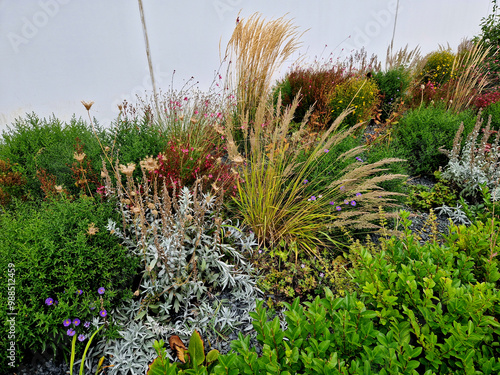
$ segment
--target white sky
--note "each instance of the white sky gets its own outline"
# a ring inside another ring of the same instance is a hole
[[[73,115],[87,116],[80,100],[95,101],[92,112],[99,122],[106,125],[118,114],[116,104],[126,98],[130,99],[151,89],[138,3],[134,0],[0,0],[0,130],[4,130],[17,117],[33,111],[41,117],[55,116],[66,121]],[[186,0],[182,1],[162,0],[143,0],[157,85],[164,90],[169,88],[175,70],[174,87],[180,87],[191,77],[200,82],[200,89],[207,90],[220,65],[219,44],[224,48],[232,33],[238,13],[244,18],[258,11],[268,20],[288,14],[300,31],[309,30],[303,35],[300,53],[310,61],[319,56],[326,58],[331,54],[336,57],[364,46],[370,54],[375,53],[383,60],[393,33],[396,0]],[[471,37],[478,34],[480,21],[491,9],[490,0],[400,0],[394,43],[396,48],[420,46],[423,53],[428,53],[448,43],[454,50],[464,37]],[[289,64],[281,70],[286,73]]]

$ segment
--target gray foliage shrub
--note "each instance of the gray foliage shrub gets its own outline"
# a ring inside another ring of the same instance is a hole
[[[127,185],[113,188],[107,175],[106,193],[118,196],[123,217],[123,230],[111,219],[108,224],[108,230],[119,238],[132,254],[140,258],[144,266],[140,284],[133,298],[110,314],[121,327],[121,338],[107,342],[101,341],[93,352],[95,357],[105,355],[111,362],[110,374],[141,374],[154,357],[155,353],[152,347],[154,339],[166,339],[174,333],[187,341],[194,329],[201,332],[212,346],[217,347],[219,340],[236,328],[243,331],[251,329],[250,311],[254,309],[258,293],[251,264],[246,258],[257,244],[252,234],[244,233],[239,223],[223,219],[221,213],[222,197],[185,187],[170,194],[164,186],[160,195],[157,187],[147,183],[138,186],[133,183],[131,169],[121,171],[127,173]],[[121,178],[117,172],[117,182]]]
[[[465,146],[461,149],[461,140],[464,127],[462,123],[454,139],[452,152],[441,148],[440,151],[449,157],[449,161],[442,175],[446,179],[458,186],[462,190],[462,195],[476,199],[480,196],[480,185],[485,184],[491,191],[492,199],[497,201],[500,197],[500,150],[499,145],[500,133],[490,129],[490,119],[484,129],[482,129],[483,121],[479,115],[475,127],[467,137],[465,142]]]

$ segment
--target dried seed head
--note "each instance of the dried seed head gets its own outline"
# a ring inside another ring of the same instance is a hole
[[[183,121],[184,117],[184,115],[180,115],[179,118],[180,121]]]
[[[107,171],[101,171],[101,177],[104,178],[108,177],[108,175]]]
[[[62,185],[57,185],[56,184],[55,189],[58,193],[62,193],[63,189]]]
[[[136,297],[140,295],[140,291],[138,290],[137,290],[132,294]]]
[[[123,107],[123,105],[119,104],[118,103],[118,108],[120,112],[122,111]]]
[[[83,104],[87,111],[89,111],[94,103],[93,101],[88,102],[84,101],[81,101],[82,105]]]
[[[158,215],[158,211],[154,209],[151,211],[154,216],[157,216]]]
[[[245,160],[241,155],[238,155],[234,156],[231,160],[236,163],[238,164],[242,164]]]
[[[192,124],[196,124],[198,121],[198,120],[194,118],[190,118],[192,119],[190,120]]]
[[[216,123],[216,124],[213,125],[213,126],[217,133],[222,134],[220,135],[225,135],[224,130],[220,125]]]
[[[126,175],[127,176],[132,176],[133,173],[135,169],[135,164],[133,163],[128,163],[127,166],[121,165],[120,163],[119,168],[120,172]]]
[[[151,203],[151,202],[147,204],[148,208],[152,210],[156,208],[155,207],[154,203]]]
[[[131,208],[131,211],[135,214],[137,215],[138,214],[142,211],[141,210],[139,206],[135,206]]]
[[[425,89],[425,85],[423,84],[422,83],[420,87],[422,91]]]
[[[110,147],[108,146],[107,145],[104,149],[105,152],[109,152],[110,151]]]
[[[159,168],[159,165],[157,161],[153,157],[149,156],[148,157],[140,162],[140,164],[141,168],[145,169],[149,172],[156,170]]]
[[[92,221],[89,226],[87,232],[90,235],[95,235],[99,230],[99,228],[95,227],[95,225]]]
[[[123,199],[122,202],[123,203],[127,205],[130,205],[131,201],[128,199]]]
[[[79,162],[81,163],[84,159],[86,155],[85,153],[80,153],[82,154],[75,152],[74,153],[74,159],[75,159]]]

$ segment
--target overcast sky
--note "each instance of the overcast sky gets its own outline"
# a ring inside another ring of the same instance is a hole
[[[125,99],[134,100],[136,94],[143,95],[151,90],[142,26],[137,0],[0,0],[0,131],[17,117],[33,111],[41,117],[54,116],[66,121],[75,113],[78,117],[87,115],[79,100],[94,100],[93,113],[100,123],[107,124],[116,117],[118,110],[116,104]],[[306,31],[302,38],[302,45],[297,55],[305,55],[308,62],[318,58],[339,57],[362,47],[384,59],[387,48],[393,36],[396,14],[397,0],[189,0],[180,1],[159,0],[143,0],[156,81],[161,89],[168,89],[175,69],[174,87],[179,87],[193,76],[201,90],[207,89],[220,65],[219,44],[223,50],[233,31],[238,13],[242,19],[259,11],[267,19],[277,18],[286,14],[301,31]],[[486,17],[491,9],[490,0],[400,0],[394,37],[395,47],[420,47],[424,54],[448,44],[455,49],[463,38],[478,35],[481,18]],[[284,74],[292,61],[281,69]]]

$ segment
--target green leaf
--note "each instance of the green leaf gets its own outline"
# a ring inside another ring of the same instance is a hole
[[[195,330],[191,336],[188,348],[188,352],[190,355],[192,363],[196,366],[200,365],[205,361],[204,346],[201,336],[199,332]]]
[[[218,350],[214,349],[213,349],[207,353],[206,358],[207,365],[209,365],[214,362],[218,359],[220,354]]]

